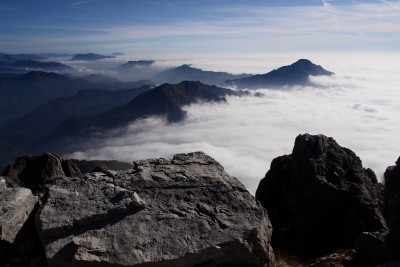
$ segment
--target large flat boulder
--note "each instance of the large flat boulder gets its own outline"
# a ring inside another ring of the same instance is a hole
[[[363,168],[361,161],[351,150],[338,145],[334,139],[321,135],[315,135],[303,134],[296,138],[292,154],[278,157],[272,161],[270,169],[260,183],[255,196],[267,210],[273,227],[273,234],[272,241],[276,246],[293,253],[305,259],[315,258],[330,253],[339,248],[353,248],[360,235],[364,232],[370,232],[379,231],[385,228],[385,223],[380,211],[383,186],[379,184],[372,170]]]
[[[5,241],[12,244],[16,238],[19,232],[27,220],[29,216],[33,210],[35,206],[38,201],[38,198],[32,194],[31,190],[24,188],[2,188],[0,191],[0,240]]]
[[[49,266],[116,266],[177,267],[206,266],[268,266],[275,260],[270,243],[272,229],[265,209],[261,207],[238,180],[224,172],[223,167],[213,159],[201,152],[186,154],[178,154],[171,160],[163,159],[145,160],[134,162],[134,168],[123,171],[96,172],[71,178],[62,176],[46,179],[45,184],[49,194],[46,203],[37,216],[37,224],[44,246]]]

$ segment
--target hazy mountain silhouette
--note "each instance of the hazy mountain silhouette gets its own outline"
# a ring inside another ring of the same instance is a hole
[[[206,71],[196,68],[194,68],[186,64],[179,67],[167,70],[162,72],[157,75],[152,80],[157,83],[178,83],[182,81],[189,80],[194,81],[192,80],[197,80],[203,83],[217,85],[220,83],[229,79],[237,79],[246,77],[251,76],[247,74],[235,75],[224,72],[220,72]]]
[[[197,81],[185,81],[178,84],[164,84],[154,88],[139,95],[127,104],[94,116],[76,117],[65,120],[52,134],[52,138],[56,138],[70,136],[83,136],[106,129],[111,129],[122,126],[137,119],[152,116],[165,116],[169,122],[179,122],[185,118],[185,112],[181,107],[198,101],[211,102],[209,101],[222,102],[227,101],[223,96],[230,95],[242,95],[248,92],[238,92],[223,88],[207,85]]]
[[[17,61],[20,60],[42,60],[47,58],[40,56],[33,54],[10,54],[0,53],[0,61],[11,62]]]
[[[0,151],[6,152],[7,155],[10,154],[10,150],[17,152],[15,156],[20,153],[29,151],[30,147],[48,135],[62,122],[69,117],[76,116],[87,116],[94,115],[119,106],[126,104],[139,94],[151,89],[150,85],[144,87],[127,90],[110,91],[108,90],[82,90],[71,96],[63,97],[55,99],[40,105],[16,121],[0,129]]]
[[[64,53],[37,53],[36,55],[47,58],[70,58],[74,56],[74,54]]]
[[[135,61],[129,61],[126,63],[122,64],[116,68],[120,71],[133,70],[139,68],[149,67],[150,66],[156,62],[153,60],[137,60]]]
[[[73,56],[70,60],[75,61],[91,61],[110,58],[115,58],[115,56],[108,56],[91,53],[86,53],[88,54],[77,54]]]
[[[56,62],[44,62],[33,60],[16,60],[18,61],[10,62],[0,61],[0,67],[3,68],[28,69],[33,70],[57,71],[60,70],[73,70],[70,66]]]
[[[332,75],[335,73],[325,70],[322,66],[313,64],[310,60],[305,59],[301,59],[296,62],[290,65],[281,67],[265,74],[256,75],[245,78],[225,81],[224,85],[234,87],[239,89],[243,89],[278,88],[285,86],[304,85],[309,84],[309,76]]]
[[[111,84],[118,83],[122,82],[118,80],[118,79],[103,75],[97,74],[92,74],[88,75],[80,77],[80,78],[90,82],[93,83],[106,84]]]
[[[25,74],[0,74],[0,126],[1,126],[23,115],[33,108],[52,99],[73,94],[80,90],[91,88],[91,83],[81,79],[72,79],[65,76],[54,73],[50,73],[39,71],[32,71]]]

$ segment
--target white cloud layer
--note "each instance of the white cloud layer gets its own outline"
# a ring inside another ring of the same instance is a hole
[[[179,124],[167,125],[161,118],[150,118],[136,122],[123,129],[118,129],[107,134],[105,138],[97,140],[81,151],[74,152],[65,157],[93,159],[116,159],[124,161],[130,161],[138,159],[160,157],[170,157],[174,154],[184,152],[203,151],[212,156],[224,166],[227,172],[239,178],[253,194],[260,180],[264,177],[273,158],[285,154],[290,154],[296,136],[303,133],[322,134],[333,137],[341,145],[351,149],[362,159],[364,166],[374,169],[380,180],[386,167],[394,164],[400,154],[400,142],[398,136],[400,129],[400,69],[400,54],[340,55],[309,55],[315,63],[320,64],[329,70],[336,72],[336,77],[313,78],[319,87],[296,88],[284,91],[274,90],[258,90],[264,97],[228,97],[228,104],[197,104],[186,107],[188,115],[187,120]],[[292,62],[293,55],[259,59],[281,65],[286,65]],[[232,66],[232,61],[226,60],[224,65],[238,71],[239,66]],[[199,65],[205,64],[204,60],[191,60]],[[219,69],[224,64],[221,59]],[[242,72],[247,72],[244,65]],[[211,65],[206,69],[214,69]]]

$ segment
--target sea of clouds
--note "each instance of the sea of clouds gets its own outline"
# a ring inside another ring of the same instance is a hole
[[[128,162],[139,159],[162,157],[170,158],[173,154],[197,151],[204,151],[222,164],[228,173],[240,179],[250,192],[254,193],[260,180],[268,170],[272,159],[278,156],[291,153],[296,136],[303,133],[322,134],[332,137],[342,146],[348,147],[360,157],[365,167],[372,168],[381,181],[386,167],[393,164],[400,155],[400,104],[400,54],[342,54],[310,54],[300,56],[309,59],[336,73],[334,77],[312,77],[315,86],[288,88],[282,90],[262,89],[256,91],[263,96],[229,97],[226,104],[196,104],[185,107],[188,116],[184,122],[176,124],[168,124],[161,118],[149,118],[137,121],[124,128],[111,131],[86,145],[83,149],[63,156],[70,158],[99,159],[115,159]],[[250,57],[239,57],[203,59],[172,59],[162,64],[171,66],[189,63],[204,70],[225,71],[236,73],[265,73],[280,66],[290,64],[300,58],[295,54],[275,54]]]

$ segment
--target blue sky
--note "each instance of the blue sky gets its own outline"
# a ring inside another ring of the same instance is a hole
[[[246,53],[291,52],[303,51],[312,52],[360,51],[367,52],[398,52],[400,48],[400,1],[381,0],[359,1],[326,0],[272,1],[250,0],[246,1],[232,0],[205,0],[201,1],[155,0],[138,1],[134,0],[108,0],[54,1],[0,0],[0,52],[11,53],[58,52],[75,53],[93,52],[107,54],[118,51],[130,54],[139,54],[144,56],[225,54]]]

